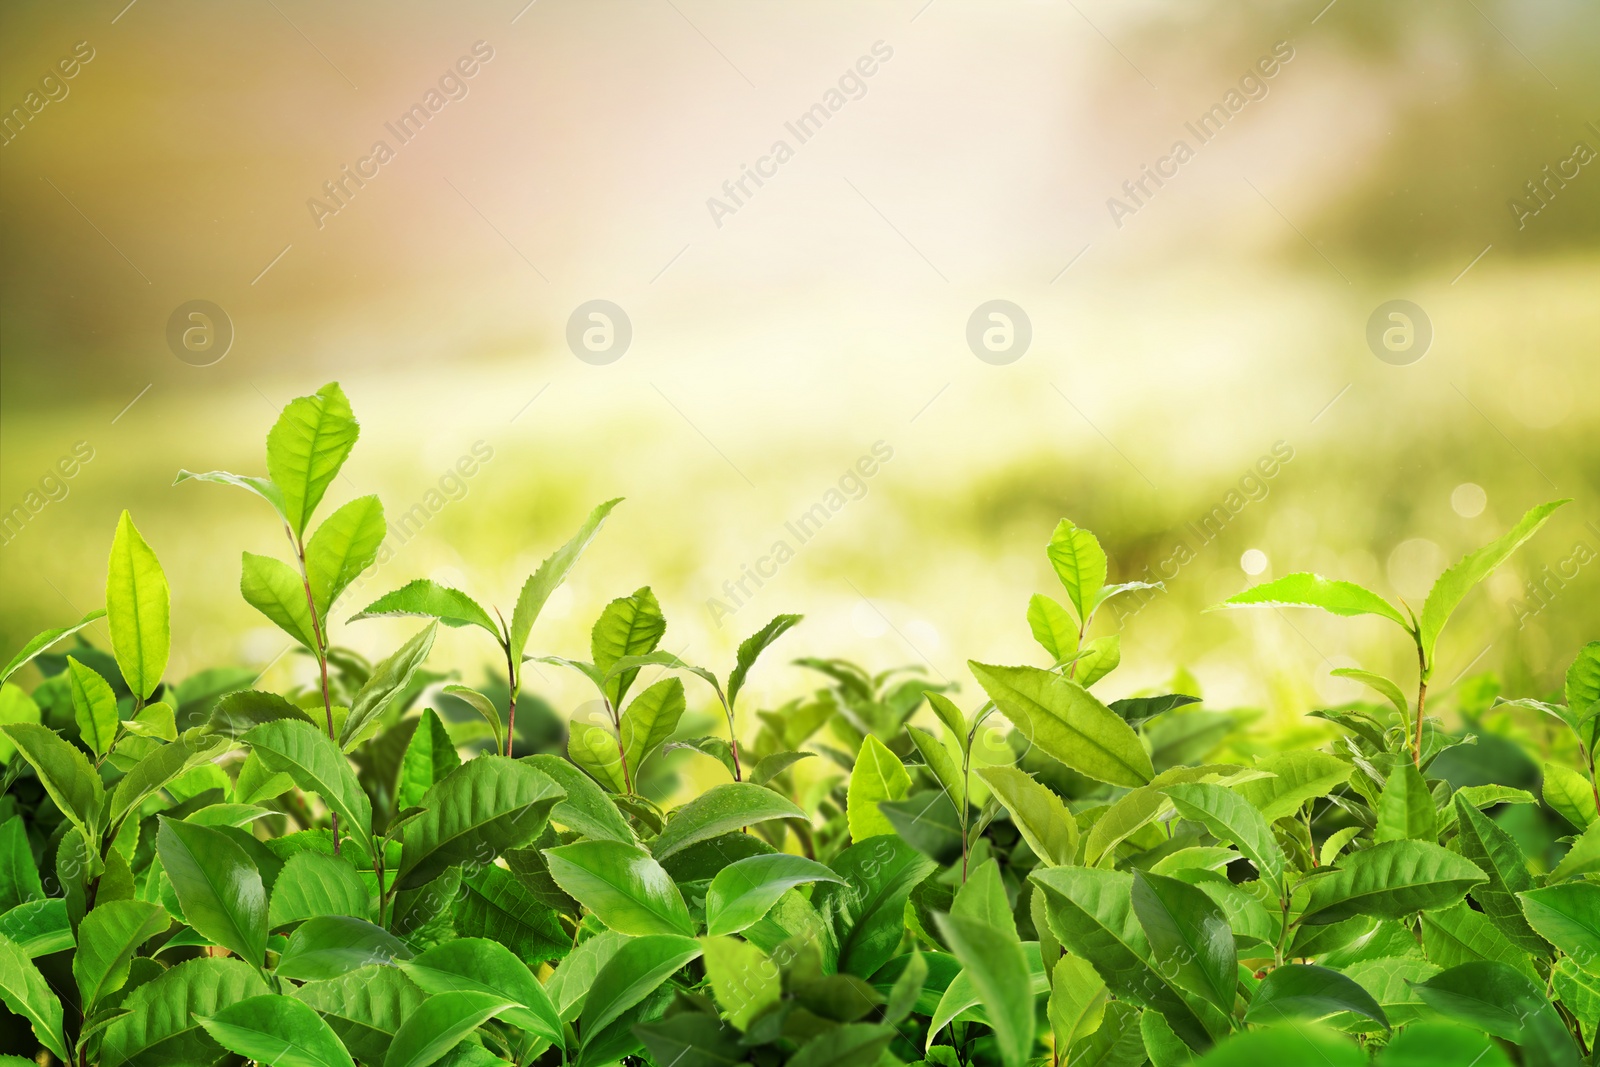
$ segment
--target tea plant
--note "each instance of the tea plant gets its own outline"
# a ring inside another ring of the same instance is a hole
[[[267,437],[267,477],[179,474],[246,488],[271,505],[286,531],[291,562],[245,553],[240,593],[315,661],[315,683],[280,694],[254,689],[259,672],[225,667],[169,679],[169,585],[156,554],[124,513],[112,537],[104,610],[30,640],[0,674],[0,999],[0,1067],[27,1063],[151,1067],[251,1060],[276,1067],[479,1067],[486,1064],[816,1067],[1122,1067],[1275,1063],[1559,1067],[1600,1062],[1600,795],[1593,764],[1600,733],[1600,641],[1577,652],[1561,694],[1503,700],[1487,678],[1448,694],[1472,733],[1450,726],[1427,699],[1441,630],[1464,596],[1536,532],[1561,502],[1545,505],[1443,574],[1418,615],[1354,584],[1295,574],[1245,591],[1221,605],[1305,605],[1390,619],[1409,634],[1420,664],[1415,706],[1389,678],[1342,670],[1386,699],[1314,711],[1328,743],[1264,754],[1248,710],[1207,710],[1192,677],[1109,701],[1099,693],[1120,662],[1120,635],[1090,636],[1099,607],[1138,584],[1109,585],[1107,557],[1093,534],[1063,520],[1045,548],[1067,602],[1035,595],[1025,613],[1046,665],[969,663],[983,700],[905,669],[873,673],[845,660],[804,656],[793,662],[826,684],[775,706],[739,709],[756,662],[802,620],[781,614],[741,644],[725,677],[665,649],[666,615],[648,586],[609,601],[593,624],[587,656],[527,653],[536,617],[619,502],[607,501],[524,583],[508,622],[461,591],[420,579],[378,599],[353,617],[422,616],[427,624],[376,665],[330,641],[332,617],[378,559],[385,526],[377,498],[358,496],[305,533],[356,441],[359,427],[337,384],[291,402]],[[515,712],[529,662],[576,670],[594,687],[595,722],[574,721],[564,745],[514,758]],[[438,624],[488,631],[505,665],[504,701],[427,667]],[[671,766],[717,783],[679,802]],[[111,650],[94,648],[82,631],[103,617]],[[29,692],[9,680],[31,662],[39,679]]]

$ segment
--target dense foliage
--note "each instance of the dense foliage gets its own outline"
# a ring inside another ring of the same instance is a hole
[[[316,662],[315,684],[283,695],[253,688],[257,672],[223,667],[169,679],[169,590],[160,561],[125,512],[113,536],[104,610],[35,638],[4,667],[3,682],[31,662],[41,682],[0,688],[0,997],[0,1040],[29,1061],[152,1067],[248,1060],[283,1067],[650,1063],[660,1067],[832,1067],[1204,1064],[1559,1065],[1600,1062],[1600,800],[1592,757],[1600,732],[1600,642],[1578,651],[1559,699],[1500,700],[1489,678],[1443,688],[1464,728],[1446,728],[1428,694],[1441,633],[1455,607],[1560,506],[1547,504],[1442,575],[1418,615],[1354,584],[1297,573],[1243,592],[1224,606],[1300,606],[1390,619],[1417,649],[1416,697],[1379,674],[1345,669],[1380,699],[1315,712],[1327,744],[1270,752],[1250,735],[1251,712],[1206,710],[1186,673],[1165,690],[1105,701],[1095,693],[1121,660],[1118,635],[1091,635],[1100,608],[1141,584],[1107,584],[1107,558],[1093,535],[1063,520],[1046,549],[1066,598],[1033,597],[1026,618],[1049,666],[969,665],[987,700],[972,700],[911,670],[872,674],[844,660],[799,659],[821,688],[741,717],[738,701],[759,658],[801,619],[780,615],[744,642],[724,675],[662,650],[666,619],[649,587],[608,602],[595,622],[587,658],[529,654],[537,616],[619,502],[605,502],[522,586],[508,619],[451,587],[415,580],[351,617],[420,617],[420,629],[377,664],[330,640],[345,594],[380,554],[386,523],[376,497],[352,499],[306,533],[360,430],[335,384],[290,403],[267,437],[267,477],[180,474],[249,490],[285,529],[289,561],[245,553],[240,593]],[[515,722],[529,662],[582,673],[603,712],[551,745]],[[474,689],[429,666],[438,625],[486,631],[505,675]],[[673,807],[662,764],[686,758],[724,781]],[[93,647],[81,631],[103,617],[111,650]]]

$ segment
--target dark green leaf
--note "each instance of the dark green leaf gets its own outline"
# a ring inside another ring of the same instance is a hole
[[[1469,861],[1437,845],[1419,841],[1391,841],[1343,857],[1337,870],[1314,880],[1301,922],[1314,925],[1332,923],[1360,914],[1396,919],[1413,912],[1446,908],[1460,901],[1467,891],[1487,880],[1483,872]]]
[[[460,757],[449,735],[438,716],[432,709],[425,709],[402,758],[396,790],[396,807],[400,810],[419,806],[428,789],[462,764]],[[504,747],[497,745],[496,752]]]
[[[1461,854],[1481,869],[1489,877],[1487,882],[1471,889],[1471,896],[1506,937],[1523,950],[1544,955],[1547,950],[1544,942],[1527,924],[1517,894],[1533,889],[1534,882],[1521,848],[1510,834],[1470,803],[1458,792],[1454,803],[1459,828],[1458,839]]]
[[[948,795],[943,790],[927,790],[907,797],[903,800],[878,802],[879,811],[889,822],[899,836],[919,851],[941,863],[950,863],[960,858],[962,851],[961,820]]]
[[[63,740],[52,730],[45,726],[25,723],[13,723],[0,728],[31,767],[57,807],[87,839],[98,841],[100,836],[104,791],[99,776],[80,750]]]
[[[229,1004],[209,1017],[197,1016],[196,1021],[224,1048],[270,1067],[353,1067],[353,1060],[326,1021],[302,1001],[286,996],[267,994]]]
[[[831,928],[838,947],[838,970],[868,979],[895,955],[904,931],[905,905],[913,889],[934,871],[938,865],[895,836],[881,836],[851,845],[834,858],[830,866],[845,880],[843,885],[824,883],[813,893],[813,902]]]
[[[1176,984],[1207,999],[1225,1014],[1232,1014],[1238,981],[1238,966],[1232,931],[1223,910],[1198,888],[1175,879],[1142,871],[1134,872],[1131,904],[1147,937],[1155,964]]]
[[[1236,793],[1222,786],[1208,783],[1190,783],[1164,787],[1161,791],[1171,798],[1182,817],[1201,823],[1217,839],[1235,844],[1256,868],[1262,879],[1275,888],[1281,896],[1283,892],[1285,861],[1281,846],[1277,842],[1265,818],[1258,809]]]
[[[570,763],[553,754],[541,754],[521,758],[525,762],[549,776],[567,793],[550,812],[549,820],[592,839],[612,840],[630,844],[637,843],[637,837],[614,802],[585,775]]]
[[[342,830],[365,846],[365,840],[371,833],[371,804],[349,764],[337,745],[310,723],[283,718],[253,728],[242,738],[269,770],[288,774],[302,790],[318,794],[329,809],[340,816]]]
[[[1530,1067],[1578,1067],[1578,1051],[1568,1031],[1540,988],[1524,975],[1504,963],[1475,961],[1452,968],[1415,987],[1426,1004],[1437,1012],[1466,1023],[1521,1046]]]
[[[1546,940],[1569,956],[1590,967],[1600,962],[1600,886],[1590,882],[1569,882],[1519,893],[1523,912],[1532,928]]]
[[[396,967],[373,965],[332,980],[307,983],[295,991],[295,996],[308,1004],[328,1023],[351,1054],[364,1064],[381,1064],[402,1021],[414,1014],[427,995]]]
[[[425,1067],[436,1062],[487,1019],[517,1005],[497,995],[477,992],[457,991],[430,996],[414,1011],[407,1016],[396,1031],[383,1062],[385,1067]]]
[[[275,929],[291,923],[320,916],[347,916],[365,920],[371,911],[369,892],[355,868],[347,860],[322,853],[306,851],[297,853],[286,861],[274,882],[269,905],[269,926]]]
[[[243,849],[219,829],[160,818],[157,847],[164,874],[170,879],[187,924],[216,944],[228,947],[253,966],[263,964],[268,930],[268,901],[260,870]]]
[[[406,825],[402,833],[403,848],[397,883],[403,889],[417,888],[436,877],[447,866],[467,862],[486,863],[506,850],[524,846],[543,832],[549,812],[564,794],[558,785],[534,767],[499,755],[483,755],[468,761],[430,789],[423,799],[424,813]]]
[[[584,1035],[595,1034],[658,987],[675,972],[702,954],[701,944],[692,938],[669,935],[648,935],[627,942],[598,972],[587,995],[581,1018],[581,1028]]]
[[[353,700],[340,732],[340,745],[347,749],[359,739],[366,728],[395,696],[404,690],[431,650],[437,630],[437,622],[431,622],[398,649],[376,666]]]
[[[483,937],[502,943],[525,962],[532,964],[560,958],[570,950],[570,939],[551,907],[541,901],[518,882],[514,876],[491,864],[482,868],[464,880],[464,892],[455,909],[456,932],[464,937]]]
[[[167,929],[172,921],[160,905],[136,900],[118,900],[100,904],[88,913],[79,926],[77,948],[72,967],[85,1015],[90,1014],[102,997],[119,989],[127,979],[130,962],[139,945]]]
[[[10,1011],[27,1020],[39,1042],[61,1060],[70,1062],[63,1035],[63,1011],[60,1001],[51,990],[44,977],[20,947],[4,935],[0,935],[0,999]]]
[[[1339,1013],[1348,1012],[1366,1017],[1387,1030],[1389,1022],[1381,1007],[1366,990],[1339,971],[1324,967],[1299,964],[1286,964],[1271,971],[1255,990],[1245,1014],[1245,1021],[1259,1023],[1286,1022],[1298,1019],[1320,1020]]]
[[[200,958],[177,965],[133,990],[119,1006],[128,1013],[114,1020],[105,1030],[100,1049],[100,1062],[108,1067],[169,1067],[192,1064],[214,1064],[225,1052],[201,1027],[195,1016],[210,1017],[227,1005],[270,992],[258,971],[237,959]]]
[[[1412,839],[1433,843],[1437,836],[1437,819],[1433,799],[1421,774],[1412,762],[1401,760],[1390,774],[1380,796],[1376,811],[1375,841],[1379,843]]]
[[[280,955],[276,970],[279,976],[301,981],[328,980],[375,963],[384,964],[396,959],[408,959],[412,954],[405,944],[383,929],[363,919],[337,915],[326,915],[308,919],[297,928]]]
[[[565,1044],[562,1023],[555,1007],[531,970],[505,946],[495,941],[478,938],[462,938],[439,945],[411,960],[402,962],[399,966],[425,991],[436,994],[458,991],[485,993],[519,1005],[502,1013],[504,1020],[558,1045]]]

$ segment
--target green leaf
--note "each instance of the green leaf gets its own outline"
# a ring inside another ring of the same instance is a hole
[[[1377,594],[1355,583],[1327,579],[1315,574],[1300,571],[1253,587],[1231,597],[1211,609],[1245,606],[1298,607],[1317,607],[1339,616],[1377,615],[1388,619],[1409,630],[1411,626],[1400,612]]]
[[[158,559],[133,525],[128,511],[122,511],[113,540],[109,564],[105,598],[108,629],[115,658],[131,692],[140,700],[147,699],[160,683],[170,652],[170,595],[167,581]]]
[[[423,796],[430,787],[461,765],[460,757],[449,735],[438,716],[432,709],[425,709],[402,757],[396,789],[396,808],[401,811],[420,805]],[[503,746],[497,745],[496,751],[503,750]]]
[[[569,725],[568,756],[575,764],[612,793],[622,794],[628,791],[623,776],[623,763],[617,740],[610,730],[596,725],[573,721]]]
[[[615,498],[599,505],[592,511],[578,531],[568,542],[545,559],[523,586],[514,609],[510,632],[510,655],[513,661],[521,663],[533,625],[551,594],[563,582],[621,498]]]
[[[759,921],[787,890],[799,885],[815,882],[843,882],[830,867],[799,856],[778,853],[746,857],[722,868],[712,880],[706,894],[705,909],[708,934],[717,935],[736,933]]]
[[[1150,945],[1152,957],[1162,973],[1179,986],[1205,998],[1225,1014],[1232,1014],[1238,982],[1238,964],[1232,931],[1223,910],[1198,888],[1178,880],[1143,871],[1134,871],[1131,904]]]
[[[945,941],[961,962],[985,1009],[988,1021],[995,1035],[1002,1062],[1008,1067],[1021,1067],[1028,1062],[1034,1041],[1034,997],[1027,959],[1014,931],[1008,936],[988,923],[954,914],[938,914],[934,918]]]
[[[437,622],[431,622],[376,666],[353,700],[340,732],[340,745],[347,749],[359,739],[368,726],[394,697],[405,689],[415,672],[425,661],[431,650],[437,631]]]
[[[341,915],[323,915],[306,920],[294,932],[280,955],[275,971],[277,975],[299,981],[324,980],[335,978],[374,963],[387,963],[395,959],[409,959],[412,951],[395,936],[364,919]]]
[[[434,947],[413,959],[400,962],[399,966],[425,991],[435,994],[462,991],[487,994],[518,1005],[501,1013],[505,1021],[539,1036],[557,1046],[565,1044],[562,1021],[553,1003],[530,969],[507,948],[496,941],[480,938],[460,938]]]
[[[346,916],[363,919],[369,916],[371,905],[369,892],[355,868],[346,860],[319,852],[305,851],[290,856],[273,883],[268,911],[270,928],[275,929],[295,922],[320,916]]]
[[[265,994],[229,1004],[210,1016],[197,1016],[196,1020],[216,1042],[232,1052],[271,1067],[354,1067],[353,1060],[326,1021],[304,1002],[288,996]]]
[[[0,683],[4,683],[11,675],[54,643],[83,629],[106,614],[103,610],[95,610],[86,614],[77,622],[65,627],[48,629],[38,634],[24,645],[0,672]]]
[[[1313,880],[1302,920],[1307,925],[1331,924],[1360,914],[1398,920],[1409,913],[1446,908],[1460,901],[1468,890],[1488,879],[1478,867],[1462,857],[1428,841],[1390,841],[1346,856],[1337,870]]]
[[[853,841],[860,842],[874,836],[894,834],[894,827],[876,807],[880,801],[902,799],[910,788],[910,777],[902,762],[875,736],[868,735],[860,748],[850,778],[847,796],[847,812],[850,834]]]
[[[664,860],[690,846],[757,823],[778,819],[807,819],[805,812],[775,791],[752,783],[733,782],[716,785],[681,807],[667,821],[650,850],[658,860]]]
[[[69,655],[67,659],[68,677],[75,719],[83,742],[98,756],[103,756],[111,749],[120,722],[116,697],[110,685],[101,675]]]
[[[549,820],[591,839],[610,840],[631,844],[637,843],[637,837],[614,802],[585,775],[570,763],[553,754],[546,753],[524,757],[520,760],[545,773],[567,794],[550,812]]]
[[[395,1034],[383,1063],[385,1067],[426,1067],[440,1059],[465,1037],[490,1018],[518,1005],[495,995],[477,992],[457,991],[430,996],[402,1022]]]
[[[318,794],[329,809],[340,817],[342,830],[359,841],[363,850],[371,833],[371,804],[349,764],[337,745],[310,723],[288,719],[257,725],[242,737],[269,770],[288,774],[302,790]]]
[[[283,410],[267,437],[267,469],[272,482],[281,491],[286,519],[297,537],[302,535],[312,513],[344,463],[359,436],[359,426],[338,383],[329,383],[312,395],[295,398]]]
[[[1438,834],[1437,818],[1434,802],[1420,771],[1410,762],[1401,759],[1391,773],[1383,789],[1375,812],[1377,820],[1374,840],[1379,843],[1412,839],[1433,842]]]
[[[1160,1013],[1144,1009],[1139,1016],[1139,1029],[1145,1052],[1150,1058],[1151,1067],[1187,1067],[1193,1060],[1192,1052],[1166,1021]]]
[[[621,658],[645,655],[653,651],[665,633],[667,625],[656,597],[648,587],[643,587],[631,595],[611,601],[602,611],[591,632],[591,657],[594,667],[604,675]],[[638,673],[635,667],[605,681],[605,696],[613,707],[619,706]]]
[[[0,933],[17,944],[30,959],[73,948],[76,944],[65,898],[46,898],[42,896],[10,908],[0,914]]]
[[[412,616],[434,618],[452,628],[474,625],[486,630],[499,641],[501,634],[494,621],[480,605],[465,593],[429,580],[415,580],[380,598],[352,617],[351,622],[370,618]]]
[[[1207,1055],[1194,1061],[1194,1067],[1261,1067],[1265,1064],[1325,1067],[1368,1067],[1370,1062],[1367,1053],[1347,1037],[1314,1025],[1291,1024],[1235,1034]]]
[[[654,1064],[671,1064],[675,1067],[734,1067],[744,1061],[745,1051],[739,1043],[739,1031],[709,1014],[698,1012],[685,1012],[648,1023],[635,1023],[632,1030],[651,1054]]]
[[[214,943],[228,948],[255,967],[263,964],[268,930],[268,902],[260,871],[247,853],[225,833],[217,829],[173,820],[163,816],[159,821],[157,849],[165,875],[170,879],[187,924]]]
[[[1592,1033],[1600,1019],[1600,975],[1584,970],[1571,958],[1558,959],[1551,970],[1551,985],[1557,997],[1572,1015],[1582,1023],[1586,1031]]]
[[[1068,670],[1067,677],[1085,688],[1091,686],[1107,675],[1119,665],[1121,660],[1120,635],[1112,634],[1086,641]]]
[[[1558,865],[1548,876],[1551,883],[1600,871],[1600,820],[1590,825],[1573,843]]]
[[[1483,785],[1465,786],[1455,790],[1455,795],[1474,808],[1480,810],[1504,804],[1538,804],[1538,798],[1526,790],[1492,783]]]
[[[749,776],[749,780],[760,785],[766,785],[779,775],[801,760],[814,757],[815,753],[798,751],[784,751],[771,754],[760,759]]]
[[[914,1010],[924,991],[929,973],[927,957],[914,947],[905,967],[894,981],[884,1008],[884,1020],[890,1025],[897,1025]]]
[[[1154,696],[1124,698],[1110,702],[1107,706],[1131,725],[1137,727],[1167,712],[1202,702],[1199,697],[1181,693],[1171,693]]]
[[[1161,791],[1167,795],[1184,818],[1201,823],[1216,838],[1236,845],[1256,868],[1262,879],[1275,888],[1281,898],[1283,894],[1285,861],[1283,853],[1262,813],[1241,796],[1222,786],[1209,783],[1191,783],[1165,787]]]
[[[1544,939],[1569,956],[1591,968],[1600,961],[1600,886],[1590,882],[1569,882],[1519,893],[1523,912],[1528,922]]]
[[[1078,845],[1077,824],[1060,797],[1019,768],[1004,766],[980,768],[976,773],[1007,811],[1021,836],[1042,863],[1052,866],[1066,865],[1074,861]]]
[[[1078,614],[1078,619],[1086,625],[1091,613],[1096,606],[1107,575],[1107,559],[1095,535],[1062,518],[1047,545],[1047,556]]]
[[[42,898],[44,893],[40,878],[29,844],[23,818],[19,815],[13,815],[0,823],[0,915],[25,902]]]
[[[529,965],[560,958],[570,951],[571,939],[552,908],[540,900],[513,875],[498,866],[486,865],[462,881],[464,892],[455,905],[455,925],[457,934],[467,937],[484,937],[501,943]]]
[[[266,501],[287,525],[288,517],[282,491],[268,479],[257,476],[244,476],[222,471],[196,472],[180,469],[172,485],[177,485],[190,480],[235,486],[253,494]]]
[[[137,811],[142,803],[159,790],[193,769],[207,763],[230,744],[227,737],[187,734],[183,738],[170,744],[161,745],[134,765],[118,782],[112,794],[107,815],[108,828],[115,830],[128,815]]]
[[[1363,684],[1381,695],[1395,707],[1403,719],[1409,714],[1409,707],[1405,696],[1394,682],[1384,676],[1356,668],[1338,668],[1330,672],[1333,676],[1350,678]]]
[[[1424,952],[1427,959],[1441,967],[1451,967],[1467,962],[1487,960],[1505,963],[1531,976],[1535,974],[1529,954],[1514,946],[1484,914],[1463,903],[1449,908],[1425,913],[1421,916]]]
[[[32,697],[18,686],[10,683],[0,684],[0,726],[18,723],[41,723],[41,710]],[[0,766],[7,764],[15,753],[15,746],[4,734],[0,732]]]
[[[699,939],[703,952],[706,972],[714,997],[732,1025],[742,1031],[747,1029],[751,1019],[781,999],[782,985],[779,969],[763,951],[748,942],[725,936],[709,936]]]
[[[1517,894],[1534,889],[1534,881],[1520,847],[1511,835],[1473,805],[1458,791],[1454,801],[1459,829],[1458,838],[1460,853],[1487,874],[1488,881],[1469,891],[1483,912],[1506,937],[1522,950],[1543,955],[1547,952],[1546,943],[1528,926]]]
[[[484,719],[490,729],[494,742],[493,752],[498,753],[506,751],[505,736],[506,725],[499,709],[487,696],[470,687],[457,684],[450,684],[442,687],[442,692],[466,703]]]
[[[1256,769],[1270,773],[1275,777],[1254,779],[1240,783],[1234,787],[1239,794],[1260,810],[1269,823],[1298,812],[1307,801],[1325,796],[1348,780],[1354,768],[1350,763],[1325,753],[1315,751],[1291,750],[1258,762]]]
[[[130,962],[139,945],[167,929],[172,921],[160,905],[136,900],[119,900],[100,904],[88,913],[79,926],[77,948],[71,965],[85,1015],[90,1015],[103,996],[118,991],[127,980]]]
[[[995,667],[969,661],[969,668],[999,709],[1031,743],[1078,772],[1109,784],[1136,787],[1147,783],[1155,774],[1151,761],[1137,734],[1116,714],[1078,684],[1051,672],[1029,667]]]
[[[332,606],[355,578],[374,563],[387,531],[382,505],[377,496],[369,495],[356,498],[337,509],[322,523],[307,542],[305,561],[314,601],[319,617],[326,619]]]
[[[291,566],[275,558],[245,552],[242,556],[240,591],[243,598],[282,630],[309,650],[315,651],[319,647],[302,579]]]
[[[546,991],[556,1006],[562,1020],[567,1022],[576,1021],[596,974],[629,940],[629,936],[605,929],[581,942],[562,962],[548,981]]]
[[[136,713],[132,719],[126,721],[126,727],[130,733],[157,740],[170,742],[177,740],[177,732],[175,712],[171,705],[163,701],[147,705]]]
[[[1339,971],[1324,967],[1291,963],[1272,969],[1256,989],[1245,1014],[1246,1022],[1275,1022],[1299,1019],[1320,1020],[1342,1012],[1350,1012],[1370,1019],[1384,1029],[1389,1029],[1389,1022],[1382,1008],[1366,990]]]
[[[813,892],[813,902],[831,927],[838,946],[838,970],[868,978],[895,955],[904,931],[905,906],[914,888],[938,868],[936,864],[896,836],[887,835],[852,844],[836,856],[830,865],[844,880],[844,885],[823,883]]]
[[[998,934],[1012,941],[1018,940],[1017,929],[1011,906],[1001,879],[997,860],[990,859],[974,867],[963,884],[956,891],[949,913],[953,917],[974,921],[992,928]]]
[[[934,777],[955,809],[964,803],[965,780],[961,770],[947,749],[934,734],[908,723],[905,728],[928,770]]]
[[[889,820],[897,835],[919,851],[941,863],[952,863],[962,854],[962,823],[956,809],[944,791],[936,789],[912,794],[901,800],[880,802],[878,806],[881,814]]]
[[[669,935],[648,935],[626,942],[598,972],[587,995],[580,1023],[584,1035],[598,1034],[609,1024],[656,989],[674,973],[690,962],[700,957],[702,950],[700,943],[692,938]]]
[[[786,1067],[871,1067],[878,1063],[896,1032],[893,1027],[877,1024],[851,1023],[829,1029],[810,1039],[787,1061]]]
[[[1528,511],[1511,530],[1489,544],[1471,553],[1440,575],[1427,595],[1419,625],[1419,642],[1430,672],[1434,664],[1434,650],[1439,635],[1447,621],[1468,592],[1491,573],[1525,542],[1532,537],[1557,509],[1571,501],[1563,499],[1538,506]]]
[[[636,780],[639,768],[646,759],[672,736],[685,709],[685,699],[682,681],[677,678],[664,678],[638,694],[621,715],[620,727],[623,749],[631,780]]]
[[[1061,604],[1052,598],[1041,594],[1035,594],[1030,599],[1026,615],[1031,634],[1056,664],[1071,661],[1078,649],[1078,633],[1076,621]]]
[[[784,614],[775,617],[753,635],[742,642],[737,650],[736,664],[729,676],[727,691],[728,708],[733,708],[750,670],[760,655],[780,637],[802,620],[802,615]]]
[[[88,840],[99,841],[104,792],[99,776],[80,750],[62,739],[52,729],[38,724],[16,723],[0,727],[35,773],[57,807]]]
[[[532,766],[502,756],[482,755],[468,761],[429,790],[422,801],[426,811],[404,827],[402,855],[396,886],[412,890],[428,883],[450,865],[469,862],[484,864],[508,849],[524,847],[544,830],[549,813],[564,794],[554,781]]]
[[[1449,1022],[1426,1021],[1408,1025],[1378,1054],[1375,1067],[1460,1067],[1463,1063],[1475,1067],[1512,1067],[1512,1063],[1494,1040],[1476,1029]]]
[[[1048,923],[1055,935],[1072,954],[1090,962],[1116,995],[1164,1014],[1172,1027],[1191,1047],[1208,1048],[1212,1037],[1201,1018],[1163,973],[1150,963],[1150,945],[1132,907],[1132,876],[1121,872],[1075,867],[1038,868],[1029,876],[1047,892]]]
[[[179,964],[132,990],[119,1006],[128,1013],[116,1019],[105,1029],[100,1050],[100,1062],[108,1067],[173,1067],[180,1064],[211,1064],[222,1058],[224,1052],[199,1025],[194,1016],[210,1017],[225,1006],[269,991],[258,970],[236,959],[200,958]]]
[[[563,890],[590,910],[612,930],[636,936],[659,934],[693,935],[694,928],[679,890],[653,856],[642,848],[617,841],[584,841],[545,850],[551,876]]]
[[[1585,777],[1562,764],[1546,762],[1542,765],[1543,775],[1542,796],[1547,804],[1573,826],[1580,830],[1584,830],[1600,818],[1597,814],[1592,785]]]
[[[1107,985],[1090,963],[1068,953],[1056,961],[1051,978],[1051,990],[1047,1012],[1057,1049],[1070,1049],[1075,1042],[1100,1027],[1107,1000]]]
[[[1451,968],[1415,987],[1426,1004],[1438,1012],[1520,1045],[1529,1067],[1578,1067],[1578,1050],[1557,1013],[1541,991],[1529,978],[1502,962],[1474,962]]]
[[[71,1062],[63,1036],[63,1010],[61,1004],[38,969],[19,946],[6,936],[0,934],[0,999],[10,1011],[27,1020],[39,1042],[62,1061]]]
[[[330,1026],[348,1050],[363,1064],[377,1064],[382,1062],[401,1023],[413,1014],[426,998],[426,994],[396,967],[373,965],[332,980],[306,983],[293,994],[314,1009]]]

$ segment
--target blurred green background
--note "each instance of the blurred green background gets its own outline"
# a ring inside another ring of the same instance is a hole
[[[628,497],[534,632],[533,652],[576,655],[603,603],[650,583],[669,615],[668,648],[725,671],[737,641],[780,611],[807,614],[783,653],[849,656],[877,668],[912,662],[973,692],[964,661],[1038,662],[1023,616],[1028,595],[1054,587],[1042,547],[1062,515],[1098,533],[1120,581],[1193,551],[1149,606],[1123,619],[1124,667],[1105,684],[1117,697],[1189,668],[1215,705],[1261,705],[1284,720],[1359,692],[1327,671],[1356,663],[1411,679],[1405,646],[1381,622],[1200,611],[1251,582],[1302,568],[1357,580],[1417,605],[1437,572],[1545,499],[1577,500],[1469,602],[1442,642],[1441,680],[1492,670],[1516,693],[1544,694],[1596,626],[1600,568],[1600,161],[1571,162],[1600,151],[1600,10],[1583,3],[859,3],[236,5],[9,3],[0,14],[0,105],[15,116],[0,150],[0,510],[0,643],[8,648],[99,603],[115,516],[129,508],[173,582],[175,677],[222,660],[270,669],[265,685],[304,680],[308,669],[238,597],[239,552],[283,549],[266,507],[219,486],[170,484],[179,467],[264,473],[263,436],[284,401],[339,379],[364,428],[332,503],[371,491],[414,528],[355,603],[426,575],[508,608],[522,579],[602,498]],[[493,57],[331,218],[307,206],[480,41]],[[1290,55],[1225,127],[1133,212],[1116,219],[1106,203],[1160,157],[1273,50]],[[878,441],[893,457],[730,616],[711,608]],[[967,350],[967,317],[989,299],[1014,301],[1032,320],[1033,343],[1018,362],[992,367]],[[634,340],[615,364],[577,360],[563,337],[574,307],[598,297],[627,310]],[[236,335],[224,359],[195,367],[168,350],[168,316],[194,298],[222,306]],[[1367,348],[1368,316],[1394,298],[1424,308],[1434,339],[1419,362],[1391,366]],[[806,144],[785,130],[879,42],[892,53]],[[782,138],[795,157],[720,220],[706,206]],[[378,655],[409,631],[405,623],[336,620],[335,640]],[[547,672],[529,683],[563,713],[584,699],[580,682]],[[482,645],[457,632],[441,635],[438,663],[488,663]],[[770,700],[813,684],[775,661],[753,685]],[[475,446],[492,454],[467,480],[449,473]],[[1238,490],[1214,539],[1193,529]],[[1275,449],[1293,456],[1258,482],[1255,464]],[[1576,176],[1529,196],[1547,167]],[[51,480],[77,448],[74,477]]]

